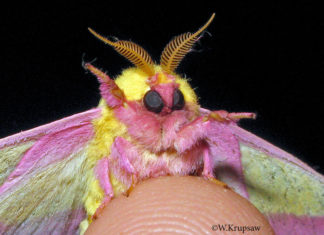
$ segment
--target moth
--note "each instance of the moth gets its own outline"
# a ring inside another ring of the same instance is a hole
[[[141,47],[133,42],[120,40],[112,41],[89,29],[92,34],[105,43],[111,46],[120,54],[129,60],[135,66],[124,70],[115,80],[91,63],[84,63],[84,67],[98,78],[101,97],[98,107],[0,140],[0,234],[82,234],[103,207],[114,197],[125,193],[139,181],[149,178],[167,175],[197,175],[211,180],[218,179],[247,199],[266,215],[277,234],[320,234],[324,229],[324,177],[295,157],[238,126],[238,121],[243,118],[255,118],[254,113],[229,113],[223,110],[212,111],[200,107],[195,93],[186,79],[175,72],[182,59],[191,49],[214,18],[214,13],[206,24],[194,33],[184,33],[172,39],[163,50],[159,65],[154,63],[149,54]]]

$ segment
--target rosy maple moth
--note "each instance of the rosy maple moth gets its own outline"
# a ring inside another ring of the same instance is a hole
[[[91,222],[98,209],[106,205],[112,198],[125,192],[137,182],[148,178],[166,175],[198,175],[212,180],[216,178],[224,182],[235,191],[252,202],[260,211],[266,215],[277,234],[320,234],[324,229],[324,177],[298,159],[258,137],[240,128],[237,123],[241,118],[255,118],[254,113],[229,113],[223,110],[211,111],[199,106],[195,92],[186,80],[175,72],[182,59],[191,49],[201,34],[213,20],[214,14],[197,32],[182,34],[171,40],[163,50],[159,66],[155,64],[148,53],[141,47],[130,41],[112,41],[89,29],[92,34],[110,46],[133,63],[134,67],[126,69],[114,80],[90,63],[84,63],[84,67],[98,78],[101,97],[98,107],[0,140],[0,234],[76,234],[83,233]]]

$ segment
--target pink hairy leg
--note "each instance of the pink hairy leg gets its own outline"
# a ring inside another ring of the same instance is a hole
[[[229,113],[223,110],[219,110],[217,111],[213,111],[209,113],[205,113],[205,116],[200,116],[190,123],[182,127],[178,133],[178,137],[174,144],[176,149],[180,154],[188,150],[198,143],[198,141],[204,139],[208,137],[206,133],[209,129],[210,120],[211,121],[215,120],[221,123],[228,122],[236,122],[243,118],[255,118],[255,113]]]
[[[126,172],[132,175],[132,181],[131,185],[127,191],[126,193],[127,195],[132,191],[136,184],[138,180],[137,179],[137,175],[134,168],[130,162],[129,160],[135,158],[133,157],[137,157],[137,152],[130,149],[135,149],[135,148],[132,144],[123,138],[121,137],[116,137],[114,143],[113,148],[118,152],[119,158],[121,162],[121,167],[126,170]]]
[[[96,166],[95,170],[95,174],[98,180],[100,185],[104,192],[104,198],[101,204],[97,209],[93,216],[92,215],[92,219],[97,219],[103,210],[107,205],[110,201],[111,199],[114,195],[111,183],[110,184],[109,173],[109,165],[108,158],[106,157],[104,158],[99,160]]]
[[[121,137],[117,136],[115,139],[115,140],[112,147],[112,153],[113,153],[119,156],[120,160],[121,166],[127,173],[134,174],[135,172],[134,168],[131,164],[129,160],[133,158],[132,153],[131,155],[130,150],[133,146],[128,141]]]
[[[213,174],[213,168],[210,157],[209,151],[207,147],[204,147],[203,154],[203,158],[204,166],[202,174],[203,177],[214,183],[223,187],[229,188],[226,184],[216,179]]]
[[[244,112],[240,113],[228,113],[227,111],[223,110],[216,110],[218,111],[213,111],[210,113],[209,114],[207,119],[213,119],[221,122],[226,121],[234,121],[236,122],[244,118],[255,119],[256,117],[257,116],[253,113]]]
[[[214,178],[212,171],[213,171],[213,168],[210,157],[208,150],[208,148],[206,147],[204,147],[203,154],[203,158],[204,166],[202,174],[204,177],[210,179],[210,178]]]
[[[135,184],[137,183],[137,179],[134,167],[132,165],[129,161],[137,157],[137,153],[131,143],[121,137],[116,137],[113,144],[112,144],[110,157],[99,160],[95,170],[97,178],[99,181],[100,185],[104,191],[105,195],[103,201],[92,217],[94,219],[98,218],[113,196],[113,190],[110,182],[109,175],[109,159],[116,160],[117,164],[117,168],[123,170],[127,173],[132,175],[132,182],[130,187],[127,193],[133,189]],[[110,168],[114,168],[114,166],[110,166]]]

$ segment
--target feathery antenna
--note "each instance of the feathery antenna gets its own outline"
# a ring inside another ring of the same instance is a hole
[[[100,40],[109,45],[113,47],[119,53],[130,61],[136,66],[142,70],[150,76],[152,76],[156,73],[154,71],[153,64],[154,64],[149,54],[141,47],[135,43],[134,43],[130,41],[119,40],[114,42],[100,35],[90,28],[87,29],[96,37]]]
[[[194,44],[197,40],[197,37],[207,28],[214,18],[215,17],[215,13],[212,14],[212,15],[205,25],[202,26],[197,32],[193,33],[188,32],[175,37],[175,38],[170,41],[164,49],[161,56],[160,63],[161,66],[163,70],[164,71],[170,74],[171,73],[177,68],[183,58],[191,49]]]

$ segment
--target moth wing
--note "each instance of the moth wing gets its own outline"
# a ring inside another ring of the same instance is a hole
[[[82,201],[86,185],[86,170],[85,165],[87,147],[93,136],[93,126],[91,121],[100,115],[100,109],[97,108],[27,131],[0,140],[0,234],[74,234],[78,233],[79,224],[85,217]]]
[[[241,128],[236,125],[231,125],[232,132],[237,139],[240,147],[242,169],[249,200],[263,213],[268,217],[269,221],[275,230],[276,234],[322,234],[324,230],[324,177],[297,158],[260,138]]]

